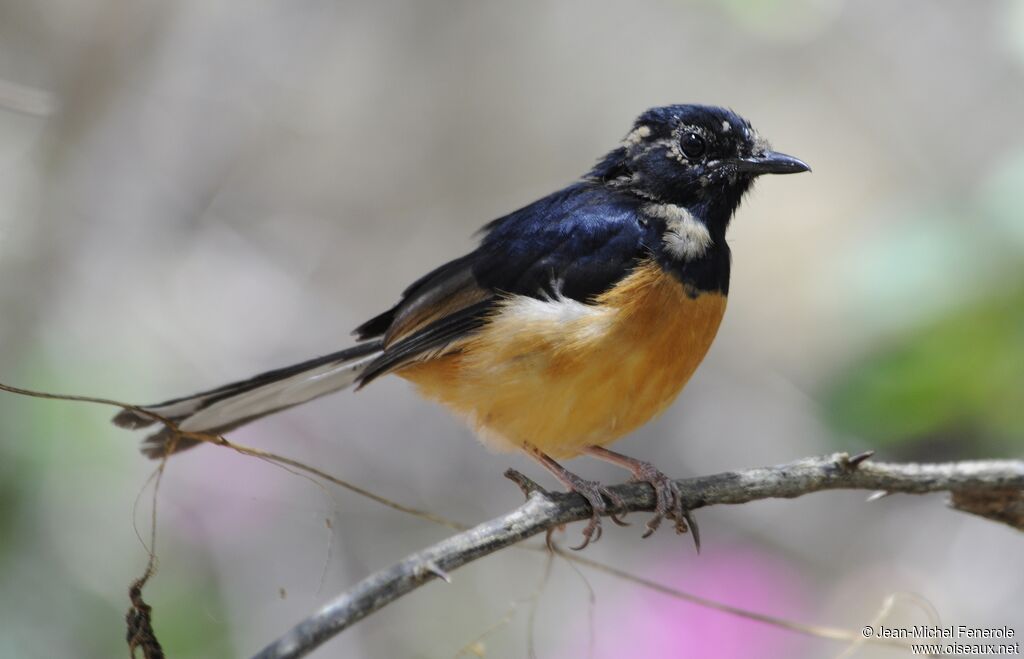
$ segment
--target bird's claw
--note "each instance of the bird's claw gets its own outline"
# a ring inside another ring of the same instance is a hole
[[[590,481],[577,477],[573,477],[570,486],[571,490],[581,495],[590,505],[592,512],[591,518],[583,531],[583,541],[578,545],[570,548],[574,550],[582,550],[592,542],[597,542],[601,537],[602,533],[601,516],[608,515],[616,525],[624,526],[629,524],[619,518],[615,513],[609,512],[609,508],[622,510],[626,504],[619,495],[595,481]]]
[[[635,468],[633,481],[649,483],[654,490],[656,503],[654,516],[647,522],[645,531],[642,537],[646,538],[653,534],[660,526],[663,519],[667,518],[673,520],[676,533],[681,534],[691,530],[698,553],[700,548],[700,540],[698,527],[690,512],[686,507],[683,495],[676,482],[647,462],[639,462]]]

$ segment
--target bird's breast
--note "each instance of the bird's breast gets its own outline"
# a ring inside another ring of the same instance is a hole
[[[678,280],[653,263],[644,263],[590,305],[564,298],[544,300],[514,295],[501,302],[484,327],[461,345],[458,351],[405,367],[397,374],[415,383],[425,396],[443,403],[468,421],[486,443],[500,450],[512,450],[528,442],[556,458],[573,457],[585,446],[608,444],[647,422],[670,404],[695,371],[715,337],[727,303],[723,293],[688,291]]]

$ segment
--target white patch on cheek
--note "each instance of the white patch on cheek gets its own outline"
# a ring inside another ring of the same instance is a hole
[[[722,122],[721,129],[723,133],[727,133],[731,132],[732,128],[731,124],[728,121],[724,120]]]
[[[642,211],[651,217],[661,219],[666,222],[666,229],[663,235],[662,240],[668,253],[676,258],[683,260],[692,260],[704,255],[713,243],[710,233],[705,225],[699,221],[687,210],[681,206],[670,204],[649,204],[643,207]]]

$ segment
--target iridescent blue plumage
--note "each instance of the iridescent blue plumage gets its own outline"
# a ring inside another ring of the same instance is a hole
[[[597,183],[581,181],[489,224],[481,246],[476,250],[472,270],[479,284],[491,290],[534,297],[566,297],[586,302],[614,285],[641,259],[652,254],[657,239],[656,231],[643,217],[639,210],[644,200],[610,190]]]

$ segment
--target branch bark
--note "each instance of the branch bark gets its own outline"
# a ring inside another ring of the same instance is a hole
[[[913,494],[950,492],[952,508],[1007,524],[1024,532],[1024,460],[971,461],[936,464],[904,464],[863,462],[870,453],[852,457],[844,452],[771,467],[756,468],[676,481],[691,510],[717,504],[739,504],[767,498],[791,498],[826,490],[844,489]],[[590,518],[589,506],[578,494],[546,492],[518,473],[509,472],[527,494],[527,501],[515,510],[450,537],[362,580],[259,652],[255,659],[277,659],[302,657],[349,626],[435,578],[448,579],[447,573],[479,558],[566,523]],[[633,483],[609,488],[623,500],[623,507],[610,509],[609,513],[652,510],[656,501],[650,485]]]

